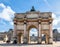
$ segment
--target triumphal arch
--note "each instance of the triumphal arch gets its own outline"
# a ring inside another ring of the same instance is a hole
[[[52,27],[52,21],[53,21],[52,17],[52,13],[50,12],[44,12],[36,11],[33,6],[32,9],[29,11],[25,13],[15,13],[14,24],[14,29],[13,36],[17,41],[18,43],[22,43],[26,44],[30,42],[29,35],[29,30],[34,27],[35,28],[38,30],[38,44],[42,44],[42,34],[45,34],[46,38],[45,40],[45,44],[52,44],[53,40]]]

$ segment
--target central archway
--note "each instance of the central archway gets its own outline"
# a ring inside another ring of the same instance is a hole
[[[38,43],[38,30],[36,26],[32,25],[30,27],[29,25],[28,33],[29,43]]]

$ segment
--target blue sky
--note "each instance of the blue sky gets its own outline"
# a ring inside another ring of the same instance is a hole
[[[60,0],[0,0],[0,32],[8,31],[11,27],[13,30],[13,23],[14,13],[23,13],[30,10],[33,5],[35,7],[36,11],[45,12],[53,12],[52,18],[53,16],[54,19],[53,24],[53,28],[57,28],[59,32],[60,30]]]

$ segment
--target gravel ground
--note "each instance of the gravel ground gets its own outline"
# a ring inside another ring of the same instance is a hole
[[[53,44],[8,44],[0,42],[0,47],[60,47],[60,42],[53,42]]]

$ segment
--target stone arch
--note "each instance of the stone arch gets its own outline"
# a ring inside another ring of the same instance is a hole
[[[39,31],[38,30],[38,26],[34,25],[30,25],[30,27],[29,25],[27,30],[28,34],[28,43],[30,43],[30,39],[29,35],[30,33],[30,29],[34,28],[37,29],[37,35]]]
[[[41,33],[45,35],[45,41],[44,39],[45,43],[49,43],[49,34],[45,32],[46,33]],[[42,40],[41,44],[43,42]]]
[[[30,26],[29,25],[27,29],[28,31],[32,28],[36,28],[38,31],[38,26],[36,25],[31,25]]]

